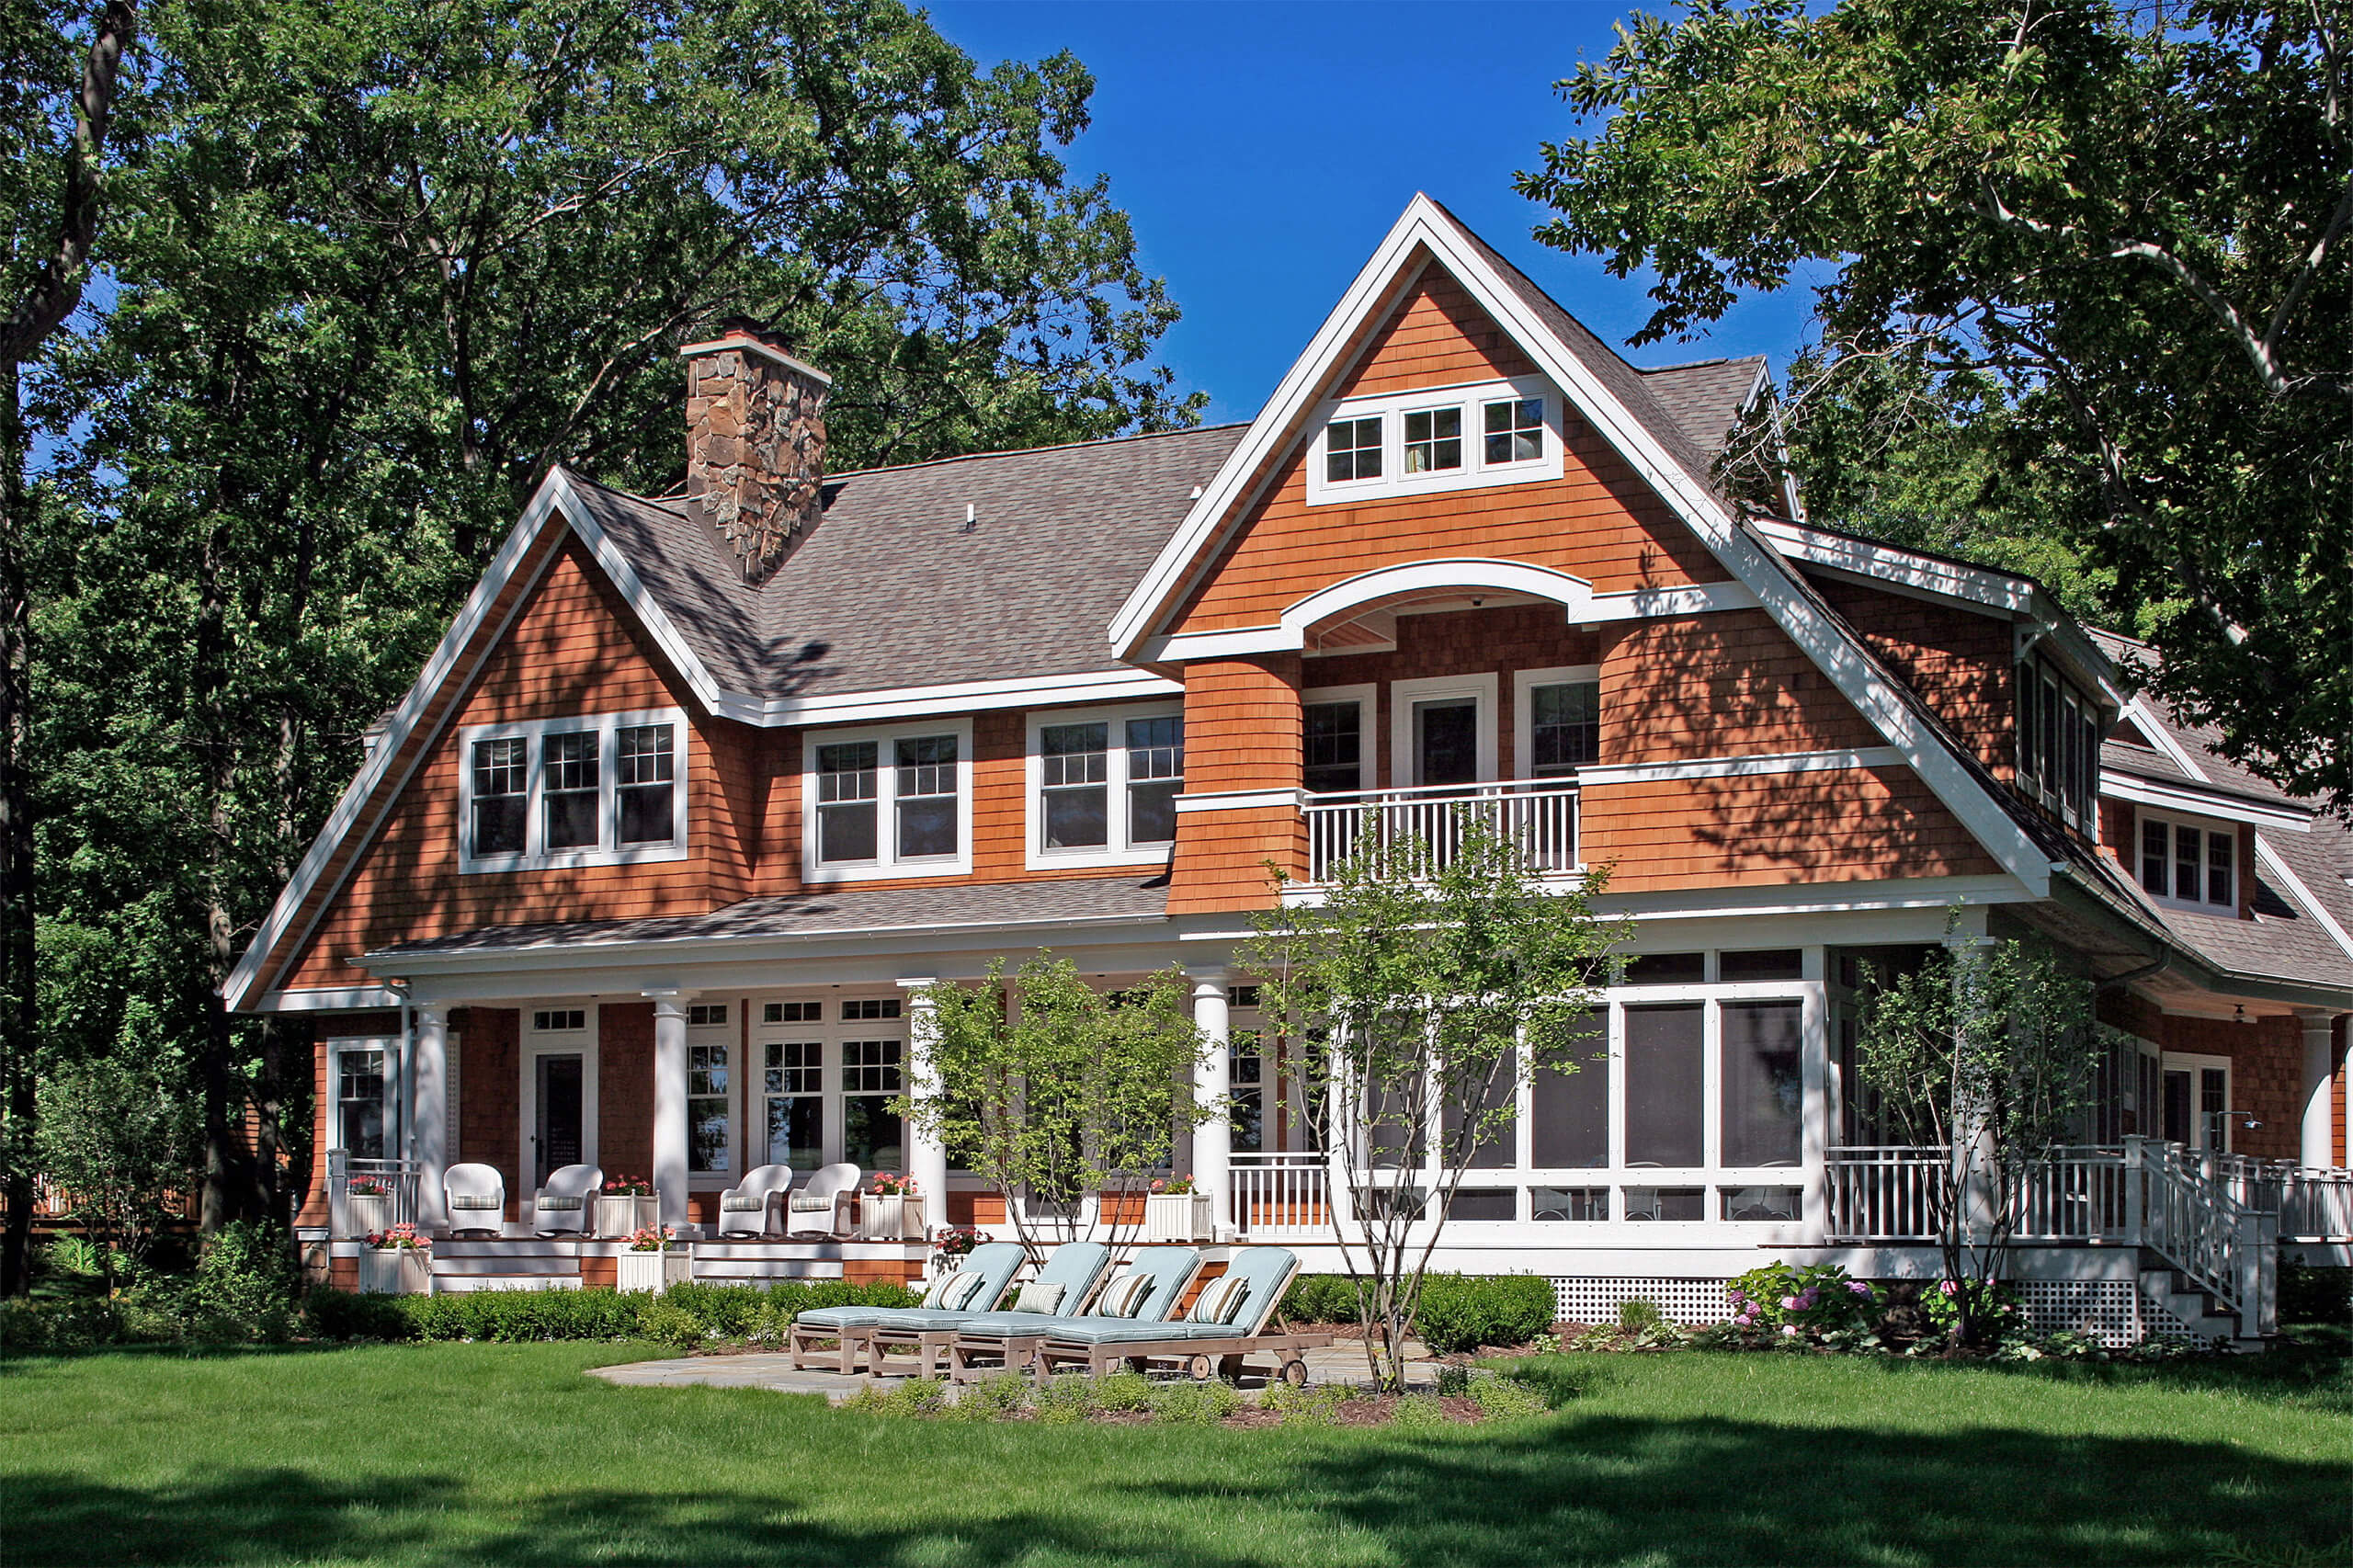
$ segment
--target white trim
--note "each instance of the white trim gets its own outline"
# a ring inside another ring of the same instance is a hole
[[[459,870],[463,875],[572,867],[623,865],[682,860],[690,854],[689,785],[693,731],[681,709],[667,708],[464,726],[457,734]],[[551,850],[544,847],[544,739],[551,733],[594,733],[599,736],[599,835],[597,846]],[[620,821],[618,735],[621,729],[664,725],[674,731],[671,840],[622,846],[618,839]],[[517,853],[481,856],[473,850],[470,830],[475,796],[472,752],[476,744],[515,738],[526,742],[526,847]]]
[[[1940,597],[1961,600],[2021,615],[2030,612],[2032,586],[2028,581],[2006,574],[1937,559],[1881,542],[1856,539],[1777,518],[1756,518],[1757,530],[1783,549],[1783,553],[1813,564],[1918,588]]]
[[[2157,749],[2168,756],[2196,781],[2211,784],[2212,780],[2190,752],[2177,742],[2170,733],[2167,725],[2143,698],[2136,697],[2125,705],[2121,716],[2131,721]]]
[[[763,699],[733,692],[722,692],[713,711],[719,716],[763,727],[863,723],[1030,707],[1047,703],[1094,702],[1181,696],[1182,683],[1142,670],[1121,670],[899,687],[836,695]]]
[[[398,1007],[403,1000],[397,993],[381,985],[340,988],[305,988],[283,989],[265,994],[255,1006],[256,1011],[285,1012],[371,1010]]]
[[[2235,824],[2219,831],[2207,820],[2184,820],[2187,815],[2135,810],[2130,842],[2118,847],[2125,854],[2121,869],[2146,899],[2157,907],[2219,918],[2238,919],[2247,902],[2249,868],[2238,854],[2238,831]],[[2202,896],[2186,899],[2170,892],[2161,894],[2149,890],[2142,878],[2144,824],[2157,823],[2166,827],[2167,887],[2171,887],[2179,848],[2178,829],[2187,827],[2201,835],[2197,862],[2201,888],[2211,870],[2211,852],[2206,846],[2206,839],[2220,836],[2232,846],[2232,901],[2226,904],[2212,903]]]
[[[1891,746],[1795,753],[1762,754],[1654,763],[1605,766],[1579,768],[1576,777],[1580,785],[1605,785],[1655,780],[1675,780],[1760,776],[1903,767],[1907,762],[1902,751]]]
[[[681,359],[696,358],[718,352],[737,351],[759,357],[814,381],[823,386],[830,387],[834,381],[830,375],[788,354],[755,338],[731,335],[727,337],[686,345],[676,352]]]
[[[1288,806],[1295,809],[1302,807],[1308,796],[1304,790],[1279,789],[1210,792],[1195,795],[1178,795],[1174,807],[1179,814],[1252,810]]]
[[[2165,1107],[2165,1075],[2177,1072],[2188,1075],[2190,1085],[2189,1126],[2186,1129],[2188,1148],[2223,1153],[2231,1153],[2233,1119],[2245,1116],[2245,1111],[2235,1105],[2235,1077],[2233,1057],[2161,1050],[2159,1055],[2159,1131],[2162,1136]],[[2222,1147],[2216,1151],[2205,1141],[2207,1131],[2202,1105],[2203,1072],[2219,1070],[2224,1074],[2224,1107],[2222,1115]]]
[[[1175,840],[1135,845],[1129,842],[1128,756],[1124,730],[1125,721],[1183,716],[1182,703],[1158,702],[1079,710],[1052,710],[1029,712],[1025,728],[1024,782],[1025,867],[1031,870],[1075,867],[1156,866],[1167,862]],[[1044,726],[1093,723],[1106,723],[1106,844],[1102,848],[1045,849],[1040,733]]]
[[[1379,682],[1303,688],[1301,692],[1302,765],[1304,770],[1304,710],[1309,706],[1355,702],[1358,708],[1359,743],[1359,790],[1375,789],[1381,775],[1382,752],[1379,721]],[[1302,770],[1302,803],[1307,795]]]
[[[2263,869],[2282,883],[2313,917],[2326,930],[2349,957],[2353,957],[2353,936],[2313,894],[2309,887],[2257,832],[2256,838],[2256,858]]]
[[[1418,773],[1419,755],[1414,744],[1413,717],[1416,704],[1470,697],[1476,702],[1476,782],[1498,779],[1498,676],[1493,670],[1389,682],[1391,714],[1389,761],[1391,772],[1386,787],[1376,783],[1367,788],[1404,788],[1420,786],[1421,779],[1407,776]]]
[[[1742,529],[1721,499],[1669,456],[1664,447],[1472,250],[1466,235],[1427,197],[1416,195],[1355,281],[1114,618],[1108,632],[1115,653],[1132,658],[1191,578],[1212,539],[1263,468],[1299,435],[1301,415],[1334,371],[1349,341],[1420,247],[1428,251],[1482,310],[1504,328],[1651,488],[1679,516],[1891,744],[1899,747],[1926,784],[1990,853],[2040,897],[2049,887],[2052,865],[2022,826],[1895,692],[1865,676],[1867,665],[1854,639],[1822,614],[1764,551],[1773,547]]]
[[[2180,812],[2287,831],[2309,832],[2313,818],[2308,812],[2286,804],[2271,805],[2233,797],[2222,797],[2190,788],[2102,769],[2099,784],[2101,797]]]
[[[1484,588],[1526,594],[1563,605],[1565,621],[1579,625],[1757,608],[1760,601],[1748,586],[1734,580],[1596,595],[1580,579],[1540,566],[1475,558],[1449,558],[1382,568],[1322,589],[1287,608],[1275,625],[1181,633],[1146,640],[1141,655],[1148,663],[1174,662],[1304,650],[1308,627],[1348,607],[1344,602],[1312,613],[1307,607],[1368,578],[1386,577],[1396,585],[1364,594],[1359,603],[1388,594],[1450,588]],[[1345,648],[1331,650],[1331,657],[1381,650]]]
[[[1306,442],[1306,506],[1350,505],[1562,478],[1566,444],[1562,428],[1562,407],[1559,391],[1541,376],[1533,375],[1324,401],[1312,413]],[[1488,403],[1533,400],[1543,402],[1542,454],[1537,459],[1490,464],[1484,459],[1483,410]],[[1457,468],[1407,474],[1404,462],[1405,415],[1452,409],[1461,412],[1463,462]],[[1382,474],[1370,478],[1335,482],[1326,479],[1324,442],[1331,423],[1378,418],[1382,427]]]
[[[1513,695],[1515,751],[1513,778],[1532,779],[1532,695],[1538,687],[1581,684],[1599,685],[1600,665],[1583,665],[1517,670],[1513,677]],[[1578,781],[1585,782],[1595,769],[1589,767],[1577,769]]]
[[[406,1107],[400,1104],[400,1090],[404,1080],[403,1039],[399,1035],[331,1036],[319,1040],[326,1059],[325,1152],[344,1150],[338,1057],[349,1051],[374,1051],[382,1054],[380,1119],[382,1152],[377,1158],[395,1158],[399,1150],[399,1137],[407,1124]]]
[[[968,720],[808,732],[802,737],[801,781],[801,880],[806,886],[832,885],[876,880],[969,875],[972,867],[973,724]],[[940,735],[952,736],[957,745],[957,850],[953,855],[900,858],[896,854],[897,741]],[[818,860],[819,812],[817,756],[820,746],[870,741],[877,744],[878,793],[876,799],[877,858],[872,861],[827,866]]]
[[[539,1189],[535,1142],[538,1101],[535,1059],[541,1055],[579,1054],[583,1067],[581,1165],[598,1165],[600,1008],[595,999],[575,997],[548,1003],[526,1001],[519,1005],[517,1038],[518,1099],[518,1142],[515,1147],[518,1192],[528,1219],[529,1199]],[[532,1015],[542,1008],[583,1011],[585,1027],[579,1030],[536,1030],[532,1026]],[[594,1207],[583,1223],[593,1233]]]

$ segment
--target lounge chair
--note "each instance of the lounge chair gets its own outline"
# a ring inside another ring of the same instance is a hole
[[[1267,1331],[1267,1325],[1300,1267],[1295,1254],[1279,1247],[1250,1247],[1234,1254],[1224,1277],[1241,1281],[1227,1298],[1220,1321],[1199,1321],[1220,1282],[1212,1279],[1184,1321],[1159,1324],[1107,1319],[1060,1324],[1038,1348],[1033,1364],[1041,1381],[1059,1363],[1080,1363],[1099,1376],[1123,1361],[1142,1368],[1154,1360],[1181,1359],[1194,1380],[1240,1375],[1245,1356],[1267,1355],[1275,1358],[1274,1376],[1296,1385],[1306,1381],[1303,1350],[1331,1344],[1331,1335]]]
[[[490,1165],[468,1163],[449,1166],[444,1176],[444,1197],[451,1234],[484,1233],[495,1236],[502,1233],[506,1199],[501,1174]]]
[[[874,1326],[902,1318],[936,1318],[952,1310],[961,1317],[994,1310],[1027,1256],[1019,1243],[992,1242],[975,1247],[957,1268],[935,1278],[927,1295],[932,1304],[913,1308],[850,1306],[810,1310],[798,1314],[788,1333],[788,1351],[795,1369],[806,1369],[820,1341],[838,1342],[838,1370],[846,1374],[854,1370],[867,1335]],[[952,1309],[940,1305],[943,1299],[958,1304]]]
[[[974,1356],[996,1358],[1007,1371],[1029,1366],[1039,1345],[1066,1324],[1083,1329],[1107,1323],[1163,1324],[1176,1309],[1202,1266],[1199,1251],[1188,1246],[1143,1248],[1133,1256],[1126,1268],[1108,1280],[1081,1312],[1044,1317],[1018,1312],[981,1314],[961,1324],[948,1347],[948,1375],[958,1383],[977,1376]],[[1130,1288],[1141,1292],[1129,1297]]]
[[[770,1214],[780,1207],[779,1200],[787,1196],[796,1173],[787,1165],[768,1165],[755,1169],[737,1186],[721,1194],[718,1237],[763,1237],[770,1233]]]
[[[824,1216],[825,1233],[837,1238],[843,1231],[843,1213],[855,1194],[861,1177],[860,1168],[853,1163],[840,1163],[822,1167],[787,1199],[787,1233],[799,1234],[801,1216]]]
[[[864,1335],[870,1378],[881,1378],[890,1369],[885,1358],[892,1346],[915,1350],[917,1375],[929,1376],[944,1360],[961,1328],[976,1314],[967,1312],[926,1314],[919,1311],[872,1325]],[[1036,1317],[1051,1317],[1065,1307],[1075,1310],[1088,1302],[1110,1265],[1110,1248],[1097,1242],[1070,1242],[1056,1246],[1041,1266],[1036,1278],[1018,1288],[1016,1302],[1025,1297],[1052,1301],[1052,1307],[1034,1309]],[[991,1316],[1005,1316],[1002,1307]]]
[[[586,1234],[593,1225],[595,1199],[605,1180],[600,1168],[585,1165],[572,1165],[556,1169],[533,1197],[533,1224],[536,1234],[544,1237],[569,1234],[577,1237]]]

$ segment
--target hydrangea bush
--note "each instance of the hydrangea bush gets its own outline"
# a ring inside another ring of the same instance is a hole
[[[1727,1301],[1732,1309],[1731,1326],[1745,1332],[1776,1334],[1786,1338],[1817,1339],[1830,1335],[1868,1331],[1879,1323],[1885,1305],[1877,1288],[1851,1278],[1838,1265],[1824,1264],[1802,1267],[1779,1262],[1752,1270],[1727,1284]]]

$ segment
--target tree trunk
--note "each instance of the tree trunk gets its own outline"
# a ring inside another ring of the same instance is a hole
[[[191,718],[205,757],[208,794],[208,865],[203,899],[207,984],[202,1005],[205,1022],[199,1072],[202,1096],[203,1181],[199,1228],[208,1236],[230,1221],[253,1217],[259,1201],[252,1156],[244,1137],[245,1097],[234,1062],[235,1037],[221,988],[234,962],[234,923],[225,899],[232,828],[229,805],[233,780],[235,750],[225,712],[227,630],[216,536],[206,541],[199,564],[199,611],[196,631]]]
[[[36,973],[34,832],[28,781],[30,639],[27,557],[33,528],[23,469],[27,454],[18,396],[18,373],[15,361],[0,358],[0,1085],[5,1085],[5,1170],[6,1229],[0,1239],[0,1295],[20,1295],[28,1288],[38,1022]]]

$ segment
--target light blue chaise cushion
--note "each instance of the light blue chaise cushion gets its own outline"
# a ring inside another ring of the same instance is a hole
[[[1083,1300],[1110,1262],[1110,1248],[1096,1242],[1073,1242],[1057,1246],[1040,1271],[1037,1281],[1064,1286],[1063,1300]],[[887,1329],[894,1333],[915,1333],[958,1329],[983,1314],[980,1312],[945,1312],[918,1308],[899,1310],[868,1326]],[[1025,1314],[1030,1323],[1045,1321],[1040,1313]],[[1001,1311],[988,1313],[992,1318],[1011,1315]]]
[[[1279,1247],[1251,1247],[1237,1253],[1228,1266],[1227,1275],[1245,1280],[1241,1303],[1224,1324],[1152,1323],[1137,1319],[1075,1319],[1053,1330],[1051,1336],[1056,1343],[1091,1345],[1251,1337],[1263,1329],[1297,1268],[1295,1254]]]
[[[978,1271],[984,1281],[972,1300],[979,1303],[972,1311],[992,1310],[1025,1256],[1024,1248],[1017,1243],[993,1242],[978,1245],[965,1259],[960,1272]],[[796,1315],[795,1324],[813,1328],[833,1329],[875,1326],[917,1316],[935,1317],[942,1315],[929,1309],[847,1306],[806,1311]]]
[[[1139,1250],[1130,1264],[1130,1273],[1147,1276],[1152,1282],[1132,1317],[1107,1317],[1090,1313],[1045,1317],[1034,1313],[997,1312],[976,1316],[957,1326],[965,1336],[995,1338],[1047,1335],[1060,1339],[1065,1327],[1114,1324],[1142,1326],[1156,1324],[1167,1316],[1199,1267],[1199,1251],[1187,1247],[1160,1247]]]

